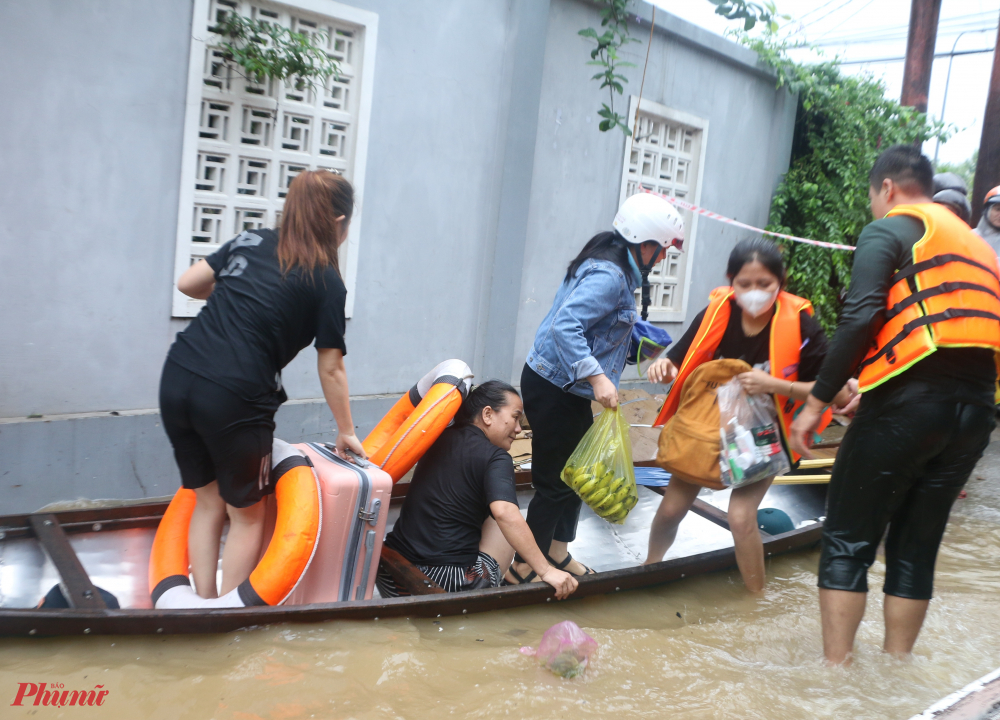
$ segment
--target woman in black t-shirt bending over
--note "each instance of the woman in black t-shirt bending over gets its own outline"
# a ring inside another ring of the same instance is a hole
[[[336,448],[341,454],[348,448],[364,458],[364,448],[354,434],[344,362],[346,289],[339,273],[338,248],[346,238],[354,204],[353,188],[345,178],[326,171],[303,172],[292,182],[285,202],[280,230],[247,230],[184,272],[178,281],[179,291],[208,303],[170,348],[161,379],[160,404],[164,426],[172,444],[184,487],[195,490],[198,501],[190,525],[188,547],[197,594],[207,599],[225,594],[247,579],[258,561],[263,538],[264,496],[272,492],[270,459],[276,410],[287,398],[281,382],[281,370],[315,338],[321,387],[338,426]],[[222,559],[222,587],[215,587],[221,532],[228,513],[230,528]]]
[[[516,549],[539,577],[555,588],[557,599],[564,599],[578,587],[573,576],[548,564],[518,508],[513,461],[508,451],[520,428],[518,423],[523,411],[520,397],[512,385],[493,379],[473,389],[463,403],[452,426],[445,429],[417,465],[397,521],[385,540],[385,545],[398,552],[447,591],[454,592],[499,586]],[[375,581],[382,597],[396,597],[406,591],[397,587],[387,566],[382,563]]]

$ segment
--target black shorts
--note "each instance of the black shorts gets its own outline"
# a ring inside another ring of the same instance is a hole
[[[951,400],[920,399],[903,390],[886,397],[866,396],[842,441],[829,486],[819,571],[819,588],[859,592],[867,592],[867,571],[875,559],[877,548],[888,526],[885,545],[886,563],[885,594],[920,600],[931,599],[936,556],[953,503],[986,448],[994,425],[994,409],[987,404],[973,404]]]
[[[168,359],[162,373],[160,391],[160,409],[165,430],[172,444],[184,488],[197,489],[217,480],[219,493],[228,505],[240,508],[250,507],[272,492],[270,458],[274,429],[273,410],[257,407],[225,388],[193,373]]]

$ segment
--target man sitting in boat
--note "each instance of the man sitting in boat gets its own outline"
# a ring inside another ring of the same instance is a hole
[[[521,398],[512,385],[493,379],[471,390],[457,414],[453,425],[446,429],[417,465],[398,519],[384,544],[399,553],[445,590],[454,592],[499,586],[516,550],[540,578],[555,588],[557,600],[569,596],[578,586],[572,575],[552,567],[538,548],[518,506],[512,457],[507,452],[520,429],[519,422],[523,409]],[[384,562],[379,568],[376,583],[382,597],[395,597],[409,593],[396,585]]]

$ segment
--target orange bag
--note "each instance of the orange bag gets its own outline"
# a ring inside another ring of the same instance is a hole
[[[752,369],[745,361],[734,359],[721,359],[704,363],[688,376],[682,388],[678,410],[666,423],[659,436],[656,463],[680,480],[715,490],[724,490],[719,464],[720,444],[720,414],[716,394],[716,390],[735,376]]]

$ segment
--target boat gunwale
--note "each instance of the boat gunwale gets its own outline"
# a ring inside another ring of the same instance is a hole
[[[533,583],[526,586],[507,586],[466,592],[305,605],[244,608],[158,610],[152,609],[86,610],[43,610],[36,608],[0,608],[0,637],[44,637],[89,634],[108,635],[224,633],[257,626],[284,623],[315,623],[333,620],[371,620],[405,617],[427,618],[461,615],[527,606],[553,601],[554,590],[545,583]],[[727,570],[735,566],[735,550],[730,547],[664,561],[604,572],[579,578],[579,588],[569,599],[573,599],[659,585],[712,572]],[[763,545],[767,556],[803,549],[818,543],[822,532],[822,522],[768,538]]]

